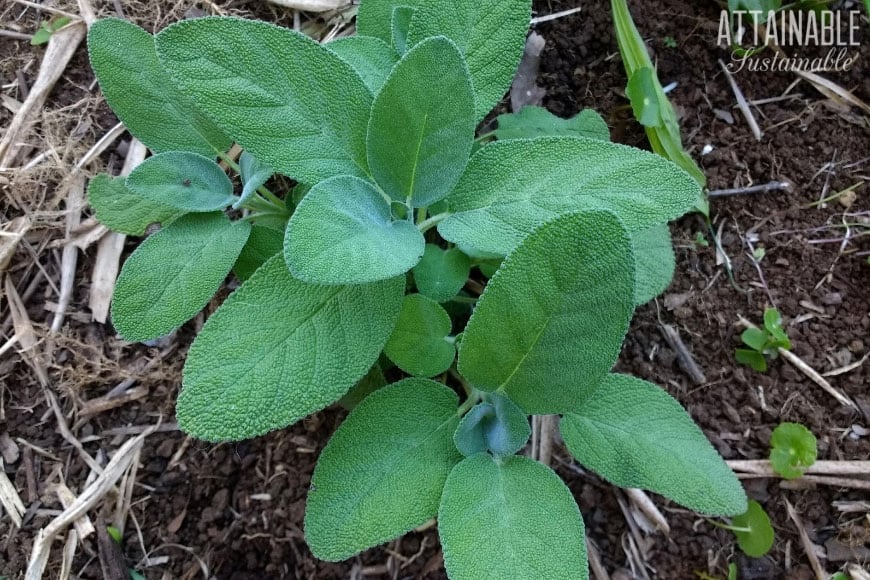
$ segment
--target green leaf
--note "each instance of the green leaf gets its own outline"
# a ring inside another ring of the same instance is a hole
[[[466,255],[456,248],[444,250],[434,244],[427,244],[422,259],[413,269],[414,278],[418,292],[439,302],[445,302],[456,296],[465,284],[469,276],[471,264],[470,260]]]
[[[772,433],[770,443],[771,447],[770,458],[771,465],[778,474],[787,479],[792,479],[801,477],[807,468],[814,464],[817,458],[817,441],[813,433],[801,424],[788,422],[784,422],[777,426]]]
[[[514,455],[526,444],[531,434],[531,429],[528,417],[507,397],[498,393],[492,393],[487,396],[486,401],[475,405],[462,419],[454,435],[454,443],[463,455],[470,456],[483,452],[490,452],[495,455],[504,456]]]
[[[667,224],[659,224],[646,229],[637,231],[631,233],[632,247],[636,265],[635,290],[635,304],[640,305],[648,302],[663,292],[671,283],[675,267],[675,258],[669,229]]]
[[[283,246],[283,236],[282,232],[263,226],[252,226],[250,235],[233,267],[234,274],[243,282],[252,276],[254,272],[270,258],[275,255],[282,252]]]
[[[453,580],[477,580],[485,578],[509,578],[513,580],[587,580],[588,574],[584,525],[580,512],[569,490],[551,469],[526,457],[516,456],[495,460],[486,454],[479,454],[465,459],[454,468],[447,479],[438,514],[439,531],[447,574]]]
[[[778,331],[782,333],[782,316],[776,308],[766,308],[763,315],[764,323],[764,327],[772,334]]]
[[[738,363],[751,367],[754,370],[758,372],[765,372],[768,367],[764,355],[754,350],[744,349],[735,349],[735,358]]]
[[[420,294],[408,294],[404,299],[396,326],[383,351],[388,358],[404,371],[412,375],[429,377],[437,375],[447,370],[455,359],[455,346],[447,339],[451,331],[451,321],[449,315],[437,302]]]
[[[52,35],[52,31],[46,27],[44,22],[37,31],[32,35],[30,42],[31,46],[37,46],[48,43]]]
[[[474,2],[463,0],[427,0],[418,5],[412,19],[409,35],[409,45],[413,46],[427,37],[443,35],[455,42],[467,61],[476,98],[475,121],[481,121],[502,98],[509,87],[518,67],[524,48],[531,17],[531,0],[481,0]]]
[[[305,515],[305,538],[315,556],[326,561],[340,561],[366,549],[400,536],[435,516],[447,476],[461,457],[455,449],[451,438],[459,419],[457,413],[458,398],[454,392],[438,383],[423,379],[406,379],[377,391],[361,402],[336,432],[322,452],[313,475]]]
[[[388,203],[370,183],[351,176],[339,176],[319,183],[312,188],[299,205],[287,225],[284,250],[285,259],[293,275],[302,280],[324,284],[349,284],[364,283],[398,276],[410,270],[423,256],[425,244],[423,236],[413,223],[403,220],[393,221]]]
[[[274,170],[266,164],[260,162],[252,155],[246,151],[243,151],[239,160],[240,174],[243,186],[243,190],[240,197],[233,206],[233,209],[237,209],[254,196],[258,188],[265,184],[274,174]]]
[[[211,441],[238,440],[258,436],[293,423],[339,399],[368,371],[377,358],[396,322],[404,289],[404,278],[396,278],[366,285],[344,286],[323,286],[304,283],[291,276],[281,256],[275,256],[268,261],[221,305],[206,323],[190,349],[184,369],[183,388],[179,396],[176,413],[180,427],[191,436]]]
[[[89,202],[93,209],[98,220],[113,231],[129,235],[140,236],[144,234],[148,226],[154,223],[166,224],[185,213],[172,207],[151,201],[137,194],[126,187],[124,177],[113,178],[105,174],[98,174],[90,180],[87,193]]]
[[[192,100],[177,89],[158,59],[153,37],[144,30],[125,20],[110,18],[96,21],[88,30],[88,48],[90,61],[105,97],[114,112],[132,134],[155,152],[172,151],[189,151],[211,156],[228,148],[233,141],[199,111]]]
[[[380,365],[377,361],[365,376],[337,402],[348,411],[353,410],[363,400],[372,393],[385,386],[387,383]]]
[[[387,43],[374,37],[356,35],[331,41],[325,46],[334,52],[343,60],[353,67],[368,87],[372,94],[378,94],[391,70],[399,58],[399,54]]]
[[[376,37],[387,43],[392,43],[392,18],[395,8],[400,7],[416,8],[423,0],[366,0],[360,4],[356,21],[357,35]]]
[[[744,553],[753,558],[759,558],[765,555],[773,546],[774,538],[774,532],[767,514],[758,502],[750,499],[746,512],[732,519],[732,525],[743,530],[732,529],[737,539],[739,546]]]
[[[244,222],[232,223],[224,214],[216,213],[188,214],[146,239],[125,262],[118,279],[112,304],[112,321],[117,331],[128,341],[141,341],[153,339],[167,334],[197,314],[213,296],[227,275],[245,243],[250,231],[250,225]]]
[[[745,329],[741,335],[742,342],[759,353],[763,353],[763,352],[767,346],[768,336],[766,332],[758,328],[751,327],[746,329]]]
[[[626,94],[629,98],[636,119],[643,125],[647,127],[654,127],[662,124],[661,105],[659,101],[652,69],[645,67],[633,71],[626,88]]]
[[[611,374],[606,376],[591,397],[563,417],[560,424],[561,433],[570,452],[579,462],[612,483],[621,487],[642,488],[665,496],[693,510],[715,515],[734,515],[746,510],[746,496],[741,484],[679,403],[657,386],[637,378],[625,375]]]
[[[187,212],[210,212],[223,209],[232,204],[238,199],[233,193],[233,185],[223,169],[212,160],[195,153],[173,151],[157,154],[147,159],[133,170],[127,178],[126,186],[142,196],[152,201]]]
[[[443,36],[425,40],[407,52],[394,68],[373,103],[367,141],[368,159],[374,179],[391,198],[418,207],[427,206],[445,197],[459,178],[468,160],[474,138],[475,120],[473,116],[474,98],[467,68],[456,46]]]
[[[609,129],[603,118],[592,109],[584,109],[577,115],[569,119],[564,119],[556,116],[544,108],[535,106],[526,106],[517,113],[502,114],[497,117],[498,128],[493,132],[497,139],[502,140],[551,136],[569,136],[586,137],[606,141],[610,141]]]
[[[307,183],[315,183],[332,176],[345,174],[368,177],[365,149],[365,137],[372,97],[362,78],[336,54],[301,33],[263,22],[232,18],[206,17],[178,22],[161,31],[156,38],[160,60],[176,81],[214,121],[224,128],[243,148],[280,173]]]
[[[400,55],[404,55],[410,47],[408,43],[408,36],[412,18],[414,13],[414,8],[410,6],[397,6],[392,10],[391,33],[391,40],[392,48]]]
[[[656,155],[618,144],[585,138],[547,137],[531,140],[512,140],[490,143],[472,157],[465,172],[448,198],[452,215],[438,225],[438,231],[446,240],[469,245],[477,250],[505,255],[536,227],[559,214],[584,209],[607,209],[616,213],[629,231],[633,232],[675,219],[690,209],[700,193],[698,184],[673,164]]]
[[[614,215],[603,210],[562,215],[535,230],[504,261],[500,269],[490,281],[466,327],[459,351],[459,370],[476,388],[487,391],[502,390],[528,414],[555,414],[571,410],[591,393],[615,363],[633,311],[634,265],[627,233]]]

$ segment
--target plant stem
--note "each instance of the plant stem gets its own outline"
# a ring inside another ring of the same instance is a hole
[[[417,228],[419,229],[421,233],[424,233],[451,215],[449,212],[444,212],[439,214],[432,216],[417,224]]]
[[[257,187],[257,192],[264,196],[269,203],[277,208],[287,209],[285,203],[273,193],[264,186]],[[240,174],[241,170],[237,162],[223,152],[218,152],[218,157],[233,170]]]

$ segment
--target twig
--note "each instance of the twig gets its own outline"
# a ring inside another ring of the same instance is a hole
[[[695,384],[702,384],[706,382],[706,378],[703,372],[682,340],[677,330],[671,326],[659,321],[658,326],[662,335],[671,348],[676,353],[678,365],[683,372],[686,373]]]
[[[51,334],[56,334],[60,330],[65,318],[66,311],[72,298],[75,274],[78,258],[78,248],[68,240],[63,249],[61,263],[61,269],[60,292],[57,306],[50,329]],[[66,238],[69,239],[72,232],[78,228],[81,220],[81,211],[84,204],[84,176],[77,176],[69,185],[66,209]]]
[[[0,504],[9,515],[16,527],[20,528],[22,524],[22,517],[26,510],[24,505],[14,486],[9,479],[4,470],[4,461],[0,457]]]
[[[595,580],[610,580],[610,577],[606,570],[602,564],[598,551],[587,535],[585,539],[587,551],[589,567]]]
[[[42,390],[49,406],[54,413],[58,424],[58,429],[62,437],[76,449],[89,468],[100,474],[104,469],[87,453],[80,441],[73,435],[68,426],[55,396],[47,387]]]
[[[645,492],[642,490],[634,488],[625,488],[624,490],[629,498],[634,504],[656,527],[666,535],[670,535],[670,528],[667,521],[661,512]]]
[[[826,377],[832,376],[836,376],[847,373],[858,368],[864,364],[870,357],[870,351],[866,355],[859,360],[848,365],[843,366],[821,374]]]
[[[66,580],[70,577],[73,562],[78,542],[78,536],[75,526],[69,530],[64,547],[61,565],[61,569],[58,576],[59,580]]]
[[[771,191],[786,191],[791,188],[791,184],[783,181],[772,181],[765,184],[756,185],[742,188],[722,189],[709,191],[707,195],[710,197],[717,197],[732,196],[748,194],[765,193]]]
[[[852,476],[857,475],[870,476],[870,461],[841,461],[821,460],[814,463],[805,469],[805,475],[848,475]],[[726,462],[732,470],[767,477],[779,477],[772,467],[769,460],[730,460]]]
[[[55,493],[64,509],[69,508],[75,501],[75,496],[69,488],[63,481],[59,481],[54,487]],[[86,513],[73,522],[78,534],[81,539],[84,539],[95,532],[95,527]]]
[[[580,12],[582,9],[582,7],[578,7],[569,9],[543,16],[532,18],[530,22],[532,26],[542,23],[554,20],[568,16]]]
[[[723,71],[736,98],[738,107],[748,123],[751,130],[757,141],[761,141],[763,134],[755,119],[747,102],[741,91],[727,67],[720,59],[719,64]]]
[[[815,553],[814,546],[810,539],[802,522],[789,501],[785,499],[788,515],[797,527],[801,541],[803,547],[817,580],[826,580],[827,576],[818,559]]]

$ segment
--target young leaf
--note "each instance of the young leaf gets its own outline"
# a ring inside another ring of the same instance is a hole
[[[404,278],[396,278],[366,285],[346,286],[321,286],[304,283],[291,276],[281,256],[275,256],[269,260],[221,305],[206,323],[190,349],[184,369],[183,387],[177,402],[177,419],[182,429],[192,436],[210,441],[237,440],[258,436],[291,424],[339,399],[368,371],[377,358],[395,324],[404,290]]]
[[[263,185],[271,178],[274,173],[273,169],[267,165],[259,161],[252,155],[246,151],[243,151],[239,160],[240,171],[240,175],[243,185],[243,192],[232,208],[237,209],[250,199],[255,193],[257,189]]]
[[[152,201],[187,212],[210,212],[221,210],[234,203],[238,198],[234,196],[232,183],[222,168],[210,159],[195,153],[173,151],[157,154],[147,159],[133,170],[127,178],[126,186],[142,196]]]
[[[609,129],[603,118],[592,109],[584,109],[577,115],[569,119],[565,119],[558,117],[543,107],[531,106],[526,106],[517,113],[502,114],[497,117],[498,126],[494,133],[495,137],[500,140],[543,137],[548,136],[565,136],[586,137],[606,141],[610,141]]]
[[[626,94],[629,98],[636,120],[646,127],[654,127],[662,124],[661,105],[659,101],[652,69],[645,67],[641,67],[632,73],[626,88]]]
[[[357,34],[359,35],[376,37],[387,43],[392,43],[392,26],[394,10],[398,7],[405,7],[413,9],[424,0],[366,0],[359,5],[356,22]]]
[[[560,431],[571,454],[582,464],[617,486],[646,489],[663,495],[691,509],[712,515],[730,515],[742,513],[746,508],[746,496],[741,484],[679,403],[657,386],[632,376],[612,374],[606,376],[590,398],[563,417],[560,424]]]
[[[763,354],[754,350],[744,349],[735,349],[735,358],[738,363],[748,366],[758,372],[765,372],[768,368],[766,360]]]
[[[455,248],[444,250],[434,244],[427,244],[422,259],[413,269],[414,278],[418,292],[439,302],[445,302],[456,296],[468,279],[471,265],[470,259],[463,253]]]
[[[502,390],[528,414],[551,414],[569,411],[588,396],[615,363],[634,308],[634,265],[627,233],[614,215],[604,211],[588,211],[560,216],[535,230],[504,261],[500,269],[490,281],[466,327],[459,351],[459,370],[476,388],[487,391]]]
[[[124,177],[113,178],[105,174],[98,174],[89,182],[87,194],[89,202],[93,209],[98,220],[113,231],[134,236],[142,236],[150,224],[157,223],[164,224],[172,221],[185,213],[172,207],[152,201],[137,194],[126,187]]]
[[[767,345],[768,335],[761,329],[750,327],[743,331],[741,338],[742,342],[759,353],[763,353]]]
[[[414,8],[407,6],[396,6],[393,10],[392,14],[391,29],[391,40],[392,48],[400,55],[404,55],[410,47],[408,43],[408,39],[409,31],[414,12]]]
[[[415,376],[431,377],[446,371],[455,359],[455,346],[447,340],[451,330],[451,321],[449,315],[437,302],[420,294],[408,294],[404,299],[396,326],[384,348],[384,352],[391,361],[404,371]]]
[[[88,48],[90,61],[105,97],[113,111],[133,135],[155,152],[172,151],[189,151],[211,156],[228,148],[233,141],[200,112],[191,100],[178,90],[158,60],[153,37],[144,30],[125,20],[110,18],[95,21],[88,31]]]
[[[332,176],[345,174],[368,177],[365,149],[365,135],[372,100],[370,92],[354,69],[334,53],[301,33],[263,22],[232,18],[206,17],[177,22],[156,35],[158,53],[162,63],[187,94],[246,150],[281,173],[307,183],[315,183]]]
[[[452,580],[478,580],[484,578],[509,578],[513,580],[587,580],[588,574],[584,525],[580,512],[568,488],[551,469],[526,457],[514,456],[496,460],[484,453],[467,458],[454,467],[447,479],[438,513],[438,525],[447,573]]]
[[[117,331],[128,341],[141,341],[153,339],[167,334],[194,316],[208,303],[227,275],[245,243],[250,231],[250,225],[244,222],[232,223],[223,213],[215,213],[184,215],[167,227],[146,239],[125,262],[118,279],[112,304],[112,321]]]
[[[366,549],[400,536],[435,516],[447,476],[461,458],[453,445],[451,436],[459,420],[457,413],[458,398],[454,392],[440,384],[426,379],[406,379],[377,391],[361,402],[335,433],[321,454],[312,478],[305,515],[305,537],[310,548],[318,558],[329,561],[340,561]]]
[[[391,70],[399,58],[399,54],[387,43],[374,37],[355,35],[334,40],[325,45],[354,68],[368,87],[372,94],[378,94]]]
[[[746,512],[732,518],[732,525],[738,529],[731,528],[736,537],[741,550],[750,557],[759,558],[765,555],[773,546],[774,538],[774,532],[767,514],[758,502],[750,499]]]
[[[646,229],[632,232],[631,237],[636,266],[635,289],[635,304],[640,305],[648,302],[663,292],[669,285],[673,277],[675,266],[675,259],[668,224],[658,224]]]
[[[428,206],[444,197],[458,180],[468,160],[474,138],[474,97],[467,67],[459,51],[451,41],[442,36],[425,40],[407,52],[392,71],[373,104],[367,139],[368,160],[375,180],[392,199],[418,207]]]
[[[794,479],[802,476],[807,467],[815,463],[817,456],[817,441],[812,432],[802,425],[797,423],[784,422],[777,426],[772,433],[770,443],[771,447],[770,458],[771,465],[778,474],[787,479]]]
[[[490,143],[473,156],[460,180],[447,199],[453,214],[438,225],[438,231],[446,240],[469,245],[477,250],[505,255],[536,227],[559,214],[585,209],[607,209],[616,213],[629,231],[637,231],[674,219],[690,209],[700,193],[699,185],[676,166],[657,155],[618,144],[585,138],[547,137],[530,140],[512,140]]]
[[[528,418],[508,397],[498,393],[492,393],[487,396],[486,401],[475,405],[462,419],[453,437],[457,449],[467,457],[483,452],[488,452],[500,456],[511,456],[518,452],[527,442],[531,434],[531,429]]]
[[[474,2],[463,0],[426,0],[418,5],[412,18],[408,41],[410,47],[430,36],[443,35],[455,42],[467,61],[476,98],[475,121],[481,121],[502,98],[508,89],[515,74],[523,52],[531,16],[531,0],[481,0]]]
[[[244,282],[261,266],[271,257],[281,252],[283,248],[283,233],[264,226],[252,226],[250,235],[233,267],[235,275]]]
[[[369,183],[353,176],[338,176],[319,183],[312,188],[299,205],[288,223],[285,236],[284,255],[291,272],[299,279],[322,284],[358,284],[395,277],[409,271],[424,254],[425,240],[414,224],[405,220],[392,220],[390,207],[380,193]]]

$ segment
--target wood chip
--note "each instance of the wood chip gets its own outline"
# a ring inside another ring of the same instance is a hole
[[[54,491],[64,509],[68,508],[74,504],[76,497],[66,484],[62,481],[54,485]],[[95,532],[95,527],[86,513],[73,522],[79,538],[84,539]]]

